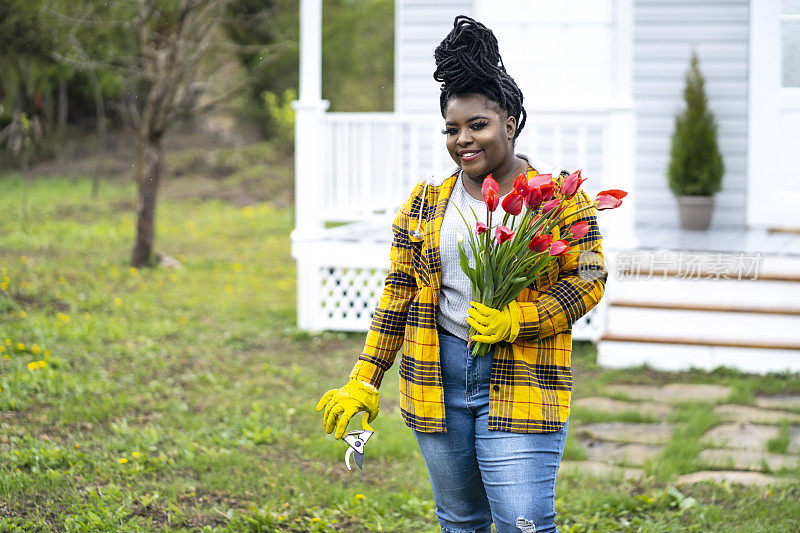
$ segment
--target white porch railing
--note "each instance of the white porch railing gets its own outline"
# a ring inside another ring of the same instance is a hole
[[[319,193],[322,197],[317,214],[321,222],[362,220],[378,213],[392,213],[401,205],[416,183],[429,172],[444,172],[455,165],[446,150],[441,117],[422,115],[403,115],[392,113],[326,113],[321,115]],[[607,110],[567,111],[535,110],[529,113],[528,121],[517,143],[516,150],[573,170],[580,168],[585,176],[593,178],[586,183],[587,191],[599,191],[613,164],[608,155],[611,112]]]

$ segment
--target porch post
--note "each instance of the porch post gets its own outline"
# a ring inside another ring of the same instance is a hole
[[[613,250],[630,249],[638,247],[638,240],[635,233],[635,206],[637,202],[634,179],[635,165],[635,120],[632,85],[633,33],[633,0],[614,0],[614,13],[612,55],[613,74],[612,83],[612,97],[609,128],[604,149],[607,153],[604,177],[604,188],[618,188],[629,192],[629,196],[623,203],[623,207],[602,214],[608,228],[608,234],[603,236],[604,247]]]
[[[292,254],[297,263],[297,315],[298,327],[303,330],[314,330],[319,324],[316,314],[320,299],[319,289],[320,283],[319,260],[314,253],[314,240],[320,238],[323,230],[323,221],[321,216],[322,194],[320,170],[315,165],[319,160],[323,140],[320,134],[323,116],[329,103],[321,98],[322,0],[300,0],[300,81],[299,99],[291,103],[295,111],[295,202],[295,227],[291,234]]]
[[[322,116],[328,107],[328,102],[321,98],[321,50],[322,0],[300,0],[300,89],[299,100],[292,102],[295,114],[295,228],[291,235],[293,240],[303,240],[317,236],[323,227],[320,216],[321,196],[319,170],[315,163],[319,161],[321,145],[320,130]]]

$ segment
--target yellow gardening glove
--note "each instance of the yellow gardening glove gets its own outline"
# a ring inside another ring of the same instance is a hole
[[[471,339],[480,342],[491,344],[503,341],[513,342],[519,334],[520,328],[520,309],[516,301],[512,301],[501,311],[472,300],[468,315],[467,322],[476,330],[477,334],[472,336]]]
[[[372,422],[377,415],[380,407],[380,402],[378,389],[368,383],[351,378],[346,385],[339,389],[332,389],[325,393],[318,403],[316,408],[317,412],[325,409],[323,420],[327,433],[331,433],[335,425],[336,429],[334,436],[338,440],[344,436],[350,419],[360,411],[366,411],[369,415],[368,422]]]

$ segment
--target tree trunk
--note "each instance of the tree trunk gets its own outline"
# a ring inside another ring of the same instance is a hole
[[[162,137],[151,138],[146,136],[140,137],[139,146],[140,153],[138,160],[140,165],[138,171],[137,233],[132,255],[132,266],[141,267],[149,264],[153,249],[156,200],[163,156]]]
[[[60,134],[64,134],[67,125],[68,117],[68,100],[67,83],[63,78],[59,80],[58,103],[58,129]]]

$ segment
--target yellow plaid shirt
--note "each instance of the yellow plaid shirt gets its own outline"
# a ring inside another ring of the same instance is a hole
[[[538,433],[558,430],[569,417],[572,382],[571,369],[571,325],[596,305],[603,295],[607,273],[602,254],[601,237],[596,220],[597,211],[593,208],[568,218],[552,232],[555,239],[576,221],[587,220],[591,229],[587,235],[571,245],[570,250],[586,250],[594,253],[561,255],[536,281],[522,291],[517,299],[521,310],[520,333],[513,343],[501,342],[496,345],[490,380],[489,429],[521,433]],[[408,426],[422,432],[445,432],[445,411],[436,316],[442,276],[439,249],[439,236],[446,206],[457,177],[455,173],[438,186],[419,184],[394,218],[390,263],[383,294],[375,311],[365,345],[349,376],[379,387],[385,372],[391,367],[398,351],[403,347],[399,373],[402,414]],[[580,189],[566,208],[567,214],[592,203],[584,191]],[[422,238],[414,238],[420,208],[422,212]],[[582,268],[594,269],[594,276],[578,273],[579,254]],[[567,173],[563,172],[556,180],[559,188]],[[537,172],[529,165],[528,178],[535,176]]]

